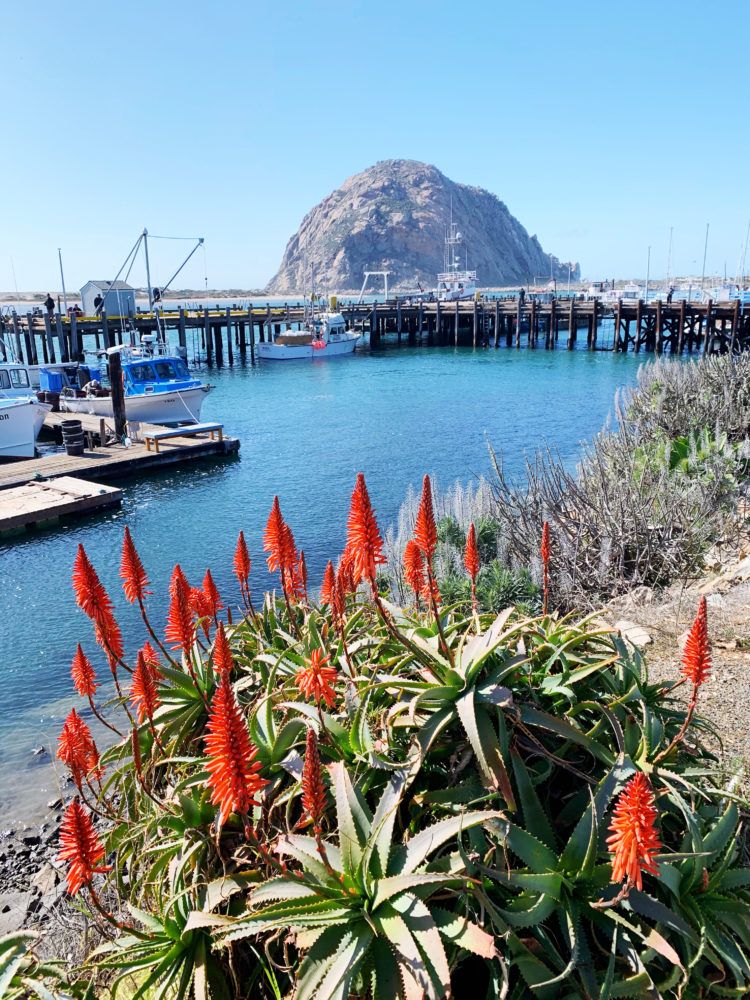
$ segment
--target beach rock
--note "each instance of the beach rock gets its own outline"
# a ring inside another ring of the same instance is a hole
[[[626,620],[620,620],[615,623],[614,628],[627,640],[637,647],[642,648],[653,642],[651,635],[641,626]]]
[[[544,252],[536,236],[531,236],[497,196],[483,189],[453,182],[432,165],[410,160],[385,160],[351,177],[307,214],[296,233],[288,242],[278,271],[266,289],[273,294],[299,292],[310,285],[311,272],[315,275],[316,288],[334,291],[359,291],[366,271],[376,268],[391,271],[389,285],[415,288],[418,281],[428,290],[436,287],[437,273],[444,270],[443,254],[445,233],[452,213],[464,240],[461,265],[477,271],[477,285],[484,287],[529,283],[535,279],[568,281],[568,264]],[[580,272],[577,264],[571,264],[570,277],[577,281]]]
[[[37,889],[43,895],[51,893],[60,882],[61,878],[59,873],[50,863],[45,863],[41,869],[35,874],[31,880],[31,885]]]
[[[31,893],[27,891],[4,891],[0,905],[0,936],[13,932],[21,928],[27,916],[29,903],[31,899]]]

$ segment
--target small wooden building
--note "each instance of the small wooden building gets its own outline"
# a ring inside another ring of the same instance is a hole
[[[104,311],[109,316],[134,316],[136,311],[135,300],[135,289],[126,282],[118,280],[113,282],[90,280],[80,290],[83,314],[92,317],[97,314],[97,308],[94,301],[99,295],[103,300],[103,305],[99,311]]]

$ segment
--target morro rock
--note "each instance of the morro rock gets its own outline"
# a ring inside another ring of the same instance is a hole
[[[266,288],[269,293],[290,293],[309,288],[312,273],[318,290],[351,291],[361,287],[365,270],[389,270],[391,286],[414,287],[418,281],[427,290],[435,287],[437,273],[443,269],[443,244],[451,213],[463,237],[468,269],[475,270],[480,288],[568,278],[568,264],[543,251],[536,236],[531,236],[497,196],[483,189],[451,181],[434,166],[411,160],[387,160],[351,177],[307,214],[297,232],[288,242],[278,271]],[[579,277],[578,264],[570,266],[573,281]]]

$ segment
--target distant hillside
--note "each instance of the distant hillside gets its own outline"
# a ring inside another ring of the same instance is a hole
[[[266,288],[269,293],[297,292],[309,284],[311,270],[315,275],[316,285],[334,292],[360,288],[365,269],[391,270],[390,284],[412,286],[417,279],[427,288],[435,288],[436,273],[443,269],[443,241],[453,202],[453,217],[463,234],[470,269],[477,271],[479,286],[500,286],[553,277],[568,280],[568,264],[544,252],[535,235],[531,237],[495,195],[483,189],[452,182],[434,166],[410,160],[385,160],[350,178],[306,215],[297,233],[289,240],[278,271]],[[580,277],[577,263],[572,272],[573,281]]]

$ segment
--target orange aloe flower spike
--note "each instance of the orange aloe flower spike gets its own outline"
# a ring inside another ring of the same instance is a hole
[[[120,575],[123,581],[123,590],[128,603],[143,602],[145,595],[149,593],[147,589],[149,581],[142,562],[134,544],[129,528],[125,526],[123,539],[120,571]]]
[[[195,625],[193,611],[190,601],[190,590],[178,564],[172,576],[174,586],[170,587],[172,595],[165,632],[165,639],[175,649],[180,649],[188,656],[195,639]]]
[[[437,531],[434,514],[430,477],[426,474],[423,479],[423,484],[420,504],[415,525],[414,539],[427,560],[429,566],[431,566],[431,561],[437,545]]]
[[[346,550],[351,559],[353,576],[358,581],[363,578],[367,579],[374,591],[376,584],[377,566],[386,562],[383,552],[383,542],[372,506],[363,473],[358,473],[351,499]]]
[[[297,672],[295,676],[295,683],[298,689],[304,696],[313,700],[319,705],[322,700],[329,709],[336,703],[336,693],[333,686],[337,678],[337,669],[329,664],[330,656],[324,656],[322,649],[316,648],[311,651],[308,666]]]
[[[264,533],[263,540],[263,550],[268,553],[267,564],[270,572],[282,569],[285,565],[284,552],[285,546],[284,529],[284,521],[280,508],[278,496],[274,496],[273,502]]]
[[[117,660],[123,658],[124,650],[121,632],[114,616],[112,603],[85,551],[83,545],[79,544],[74,564],[72,578],[76,602],[93,623],[96,640],[106,651],[113,672]]]
[[[329,605],[332,603],[333,589],[335,585],[335,573],[332,561],[329,560],[325,569],[320,594],[320,603]]]
[[[71,665],[71,676],[77,692],[81,697],[92,698],[97,690],[98,685],[94,668],[90,661],[86,656],[80,644],[78,644]]]
[[[218,590],[211,574],[210,569],[207,569],[202,582],[202,591],[205,596],[209,613],[212,618],[216,619],[219,611],[223,609],[224,606],[221,600]]]
[[[316,732],[311,726],[307,731],[306,748],[301,781],[302,789],[302,803],[304,811],[311,818],[315,832],[319,833],[326,806],[326,789],[324,784]]]
[[[83,808],[78,800],[74,799],[67,808],[60,827],[60,851],[57,859],[70,863],[66,879],[68,892],[71,896],[77,894],[82,887],[90,885],[95,873],[111,870],[101,864],[104,858],[104,848],[95,830],[89,813]]]
[[[642,872],[659,875],[658,865],[654,857],[662,847],[656,828],[657,812],[654,795],[648,779],[643,772],[638,772],[626,785],[618,797],[609,829],[610,835],[607,839],[608,849],[613,856],[611,881],[615,883],[626,880],[627,884],[642,890]]]
[[[155,712],[160,702],[155,676],[150,666],[146,661],[141,649],[137,655],[136,667],[133,676],[130,695],[133,708],[136,713],[139,725],[146,719],[152,724]]]
[[[404,575],[407,583],[417,596],[423,593],[425,585],[425,573],[424,558],[421,550],[413,539],[407,542],[403,554]]]
[[[472,581],[475,581],[480,567],[479,555],[477,546],[475,525],[471,523],[466,541],[464,556],[464,565]]]
[[[223,623],[219,622],[213,646],[213,656],[212,658],[214,670],[221,675],[225,674],[229,674],[233,671],[234,663],[232,653],[226,634]]]
[[[240,531],[238,537],[234,555],[233,565],[234,573],[241,587],[249,587],[249,577],[251,569],[251,561],[243,530]]]
[[[208,761],[206,768],[209,773],[208,784],[212,792],[211,803],[220,807],[217,825],[221,827],[232,812],[245,815],[253,805],[257,805],[256,796],[268,782],[260,776],[261,764],[257,760],[257,749],[251,742],[247,726],[231,686],[228,674],[224,672],[212,701],[205,742]]]
[[[709,676],[712,666],[708,635],[707,606],[706,597],[702,596],[698,609],[685,644],[682,662],[682,675],[691,682],[696,690],[702,685]]]

